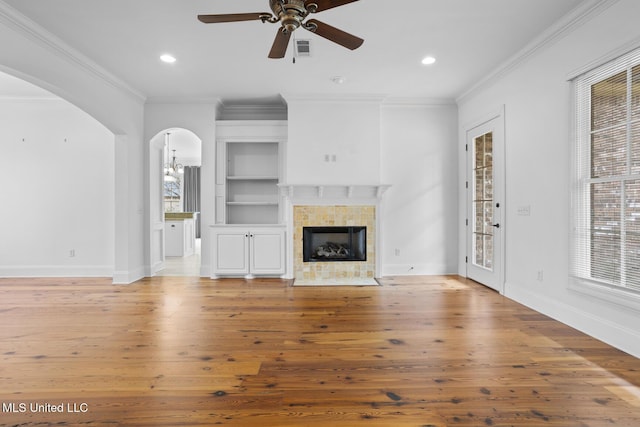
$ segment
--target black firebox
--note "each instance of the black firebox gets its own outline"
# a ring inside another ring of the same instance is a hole
[[[366,226],[322,226],[318,227],[303,227],[303,262],[357,261],[366,261],[367,248],[366,247]]]

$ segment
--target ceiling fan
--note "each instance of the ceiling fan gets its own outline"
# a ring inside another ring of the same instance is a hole
[[[349,49],[354,50],[361,46],[364,40],[315,19],[304,20],[311,14],[352,3],[359,0],[269,0],[272,12],[210,15],[198,15],[198,19],[204,23],[220,23],[259,20],[265,22],[281,24],[268,57],[276,59],[284,57],[293,31],[301,27],[318,35]]]

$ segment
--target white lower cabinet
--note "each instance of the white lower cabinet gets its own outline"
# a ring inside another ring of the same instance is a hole
[[[244,276],[249,279],[258,276],[281,276],[286,273],[285,262],[285,227],[234,226],[230,225],[211,227],[212,239],[212,278],[227,276]]]
[[[195,224],[194,219],[167,220],[165,222],[165,256],[174,257],[184,257],[192,255],[195,253]]]

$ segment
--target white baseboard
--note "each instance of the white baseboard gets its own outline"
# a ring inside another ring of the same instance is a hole
[[[117,271],[113,273],[113,284],[130,284],[141,279],[145,277],[145,267],[140,267],[136,269],[129,271]]]
[[[612,322],[593,313],[584,311],[540,294],[529,292],[521,286],[507,283],[505,287],[505,296],[528,307],[563,323],[599,340],[630,354],[640,359],[640,332],[631,329],[624,325]]]
[[[51,277],[112,277],[113,273],[113,266],[47,266],[38,265],[34,266],[4,266],[0,267],[0,277],[13,278]]]
[[[210,266],[202,264],[201,263],[200,270],[200,277],[211,277],[211,271]]]
[[[384,264],[381,269],[381,277],[387,276],[420,275],[439,275],[458,274],[451,272],[451,269],[444,265],[426,264]]]

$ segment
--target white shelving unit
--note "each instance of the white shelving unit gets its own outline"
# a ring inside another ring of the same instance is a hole
[[[227,224],[273,224],[278,223],[279,211],[279,199],[278,188],[279,178],[278,143],[270,142],[227,142],[226,211]]]
[[[283,144],[286,137],[286,122],[280,121],[218,121],[217,126],[217,145],[218,169],[216,187],[216,224],[281,224],[281,196],[278,185],[282,178],[282,164]]]
[[[287,134],[287,121],[237,121],[216,121],[216,224],[210,227],[212,239],[212,278],[241,275],[250,278],[257,276],[286,276],[286,227],[282,224],[283,196],[279,186],[284,180],[283,157]]]

